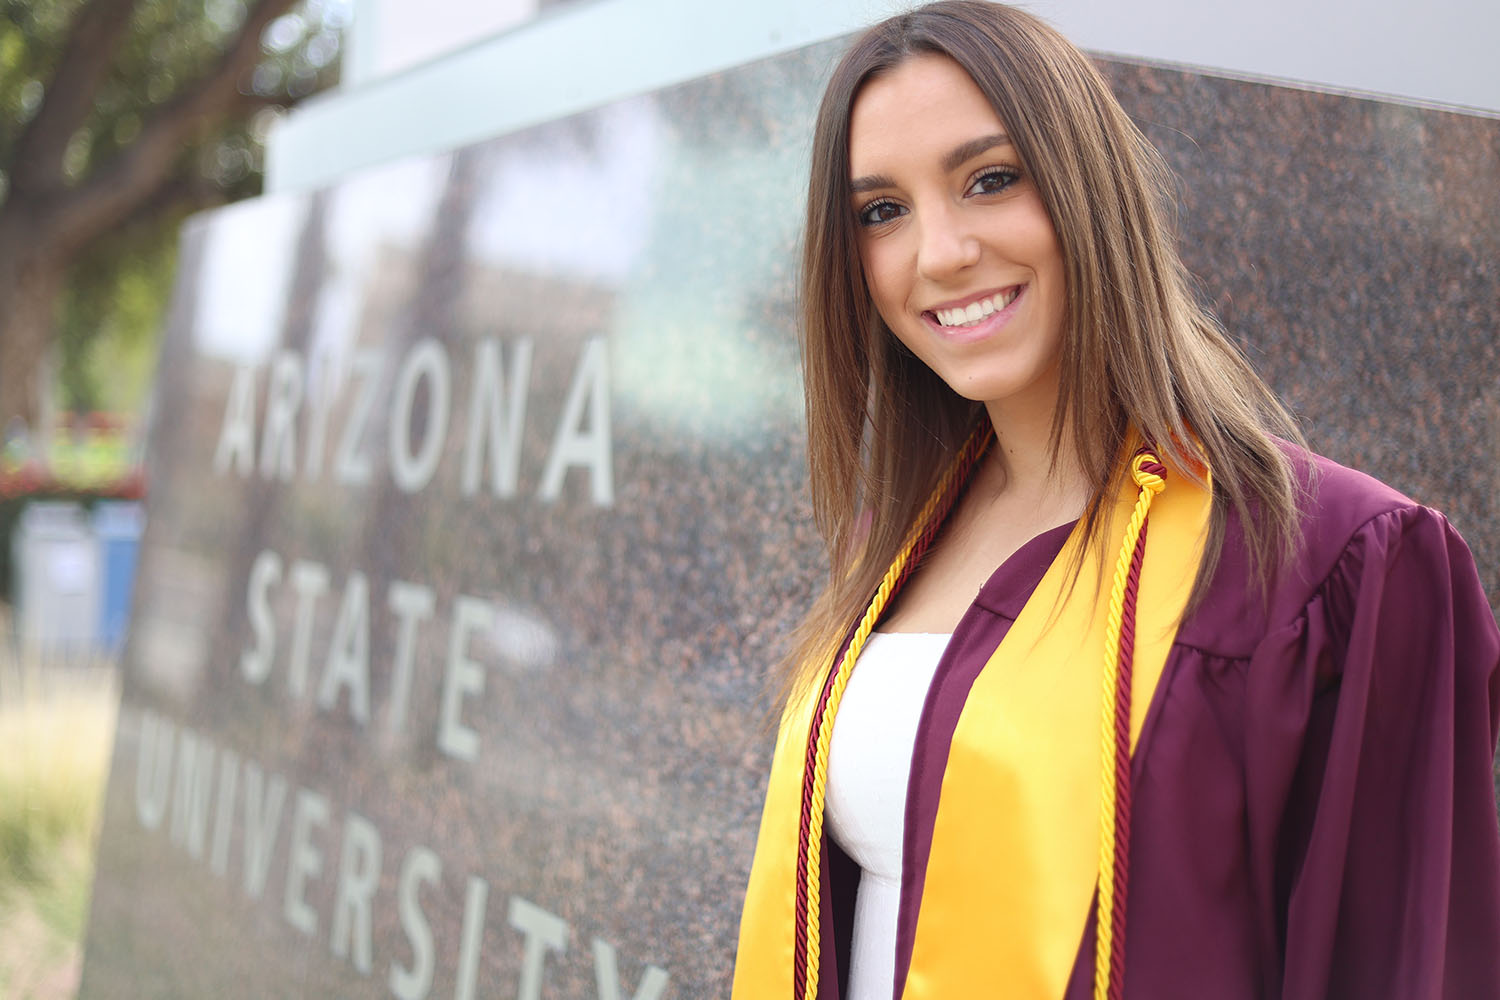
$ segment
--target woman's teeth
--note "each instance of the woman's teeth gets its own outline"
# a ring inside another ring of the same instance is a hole
[[[988,316],[1006,307],[1016,298],[1020,290],[1019,286],[990,297],[974,302],[965,307],[935,310],[934,313],[940,325],[945,327],[966,326],[976,324]]]

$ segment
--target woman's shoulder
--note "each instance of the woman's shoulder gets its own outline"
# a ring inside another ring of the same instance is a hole
[[[1299,517],[1294,542],[1262,586],[1252,569],[1244,539],[1243,522],[1234,510],[1228,513],[1218,567],[1200,605],[1180,631],[1179,640],[1229,656],[1248,656],[1266,635],[1278,629],[1303,630],[1309,611],[1318,613],[1320,626],[1338,633],[1368,601],[1399,599],[1400,590],[1423,585],[1419,580],[1439,571],[1451,579],[1456,571],[1460,586],[1479,585],[1467,548],[1443,515],[1371,476],[1294,445],[1284,444],[1298,490]]]
[[[1291,464],[1299,495],[1301,546],[1304,560],[1318,563],[1320,557],[1337,558],[1350,540],[1377,518],[1391,514],[1421,518],[1442,516],[1370,475],[1342,465],[1326,457],[1290,444],[1284,444],[1283,448]]]

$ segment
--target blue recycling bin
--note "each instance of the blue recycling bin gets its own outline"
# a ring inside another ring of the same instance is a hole
[[[93,514],[93,528],[99,554],[100,581],[97,641],[102,649],[118,652],[125,638],[129,620],[132,592],[140,540],[144,523],[144,512],[140,503],[132,501],[103,501],[96,504]]]

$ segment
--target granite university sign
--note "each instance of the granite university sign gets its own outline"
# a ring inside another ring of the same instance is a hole
[[[308,196],[268,198],[198,217],[187,227],[152,423],[150,502],[86,955],[84,997],[306,996],[695,998],[725,995],[769,748],[763,681],[817,576],[817,545],[806,505],[792,287],[811,113],[835,46],[818,46],[432,159],[380,168]],[[1493,449],[1500,423],[1494,388],[1500,237],[1484,209],[1500,182],[1491,120],[1121,64],[1106,65],[1125,99],[1182,174],[1186,255],[1228,324],[1307,421],[1316,446],[1446,510],[1470,540],[1492,595],[1500,560]]]

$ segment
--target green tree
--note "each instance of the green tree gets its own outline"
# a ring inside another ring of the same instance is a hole
[[[257,192],[261,143],[268,116],[326,85],[336,72],[338,33],[347,4],[338,0],[0,0],[0,428],[17,415],[34,426],[40,411],[42,362],[59,335],[67,349],[61,373],[65,394],[74,405],[103,403],[87,360],[95,340],[108,331],[125,344],[154,330],[171,265],[176,226],[186,213]]]

